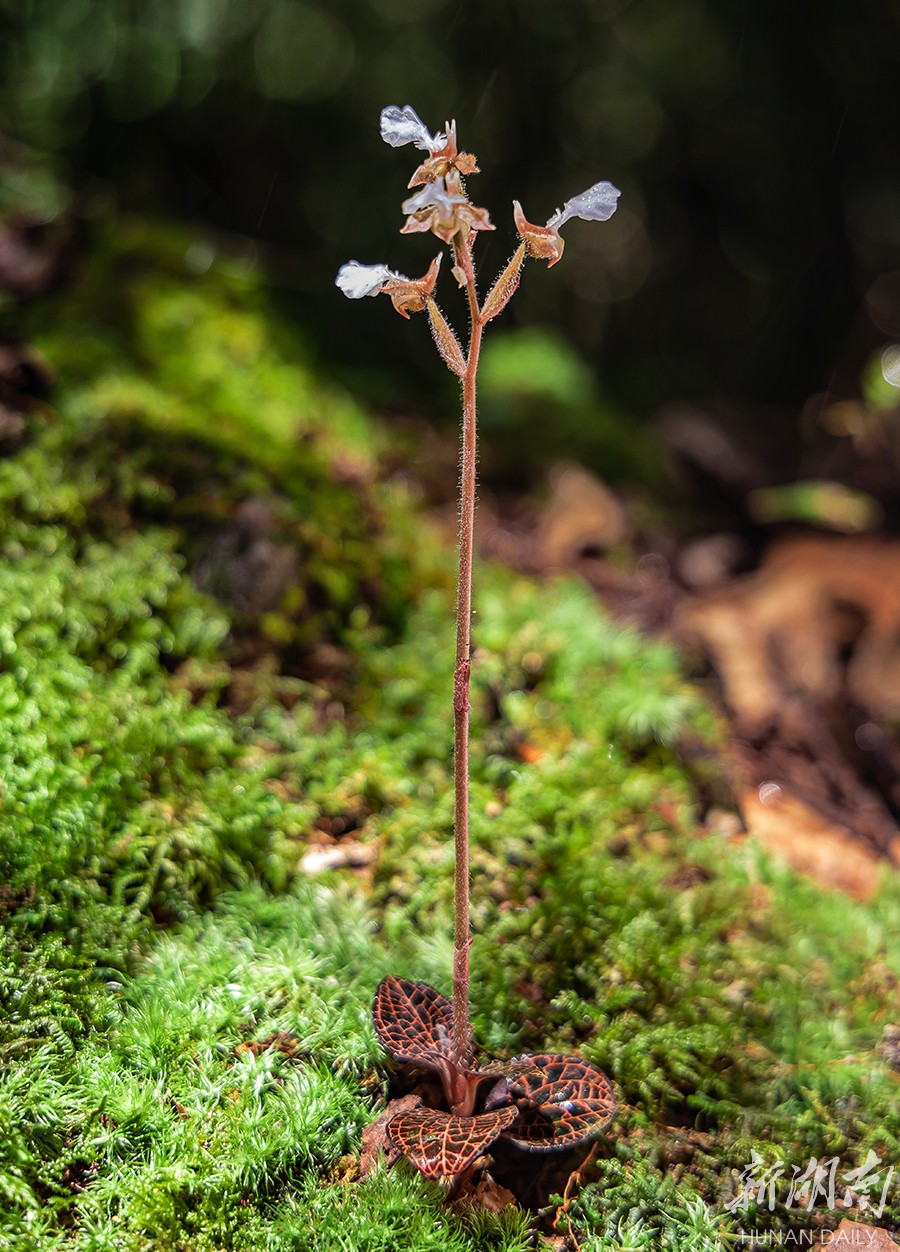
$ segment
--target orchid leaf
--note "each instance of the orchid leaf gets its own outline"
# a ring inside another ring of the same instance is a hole
[[[461,1174],[492,1143],[516,1121],[517,1113],[515,1107],[508,1107],[468,1117],[428,1108],[418,1108],[399,1115],[388,1124],[387,1135],[389,1142],[407,1157],[423,1175],[429,1178],[447,1177]]]
[[[383,1047],[397,1061],[418,1064],[441,1070],[453,1060],[452,1037],[452,1005],[447,998],[427,984],[389,975],[379,984],[373,1006],[373,1022],[376,1034]]]
[[[552,1053],[542,1053],[519,1058],[506,1069],[510,1095],[519,1111],[519,1120],[506,1136],[526,1150],[541,1152],[551,1151],[577,1145],[597,1134],[610,1123],[617,1107],[612,1085],[607,1077],[594,1066],[576,1057]]]

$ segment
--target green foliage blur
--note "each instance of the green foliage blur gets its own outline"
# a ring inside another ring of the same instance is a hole
[[[624,190],[618,215],[602,229],[571,227],[565,261],[550,274],[532,265],[503,326],[553,325],[564,333],[627,411],[647,414],[666,399],[735,394],[753,401],[802,400],[840,370],[853,383],[878,334],[900,336],[898,305],[876,329],[866,298],[875,279],[896,268],[900,244],[900,172],[895,85],[900,67],[900,10],[889,0],[862,0],[856,5],[717,4],[710,0],[577,0],[561,6],[530,0],[152,0],[140,5],[108,0],[1,0],[0,16],[0,131],[48,166],[83,206],[110,195],[121,204],[208,222],[245,239],[248,255],[260,255],[293,314],[317,332],[320,349],[376,398],[408,403],[427,378],[431,411],[454,408],[452,383],[434,362],[427,334],[399,327],[374,300],[350,311],[331,285],[338,265],[352,256],[416,273],[431,256],[429,238],[396,238],[409,162],[379,143],[376,117],[383,104],[411,102],[434,128],[453,115],[485,172],[471,183],[472,194],[491,208],[498,230],[482,241],[485,282],[504,263],[514,241],[508,205],[517,196],[535,221],[598,177],[610,178]],[[6,162],[6,203],[20,183],[21,147]]]

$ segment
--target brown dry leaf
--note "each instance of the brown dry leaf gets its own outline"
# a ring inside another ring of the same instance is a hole
[[[48,291],[63,278],[71,258],[74,239],[71,231],[60,223],[47,228],[22,222],[7,221],[0,229],[0,290],[18,298],[30,298]]]
[[[773,855],[790,865],[794,870],[812,878],[823,886],[840,889],[859,900],[869,899],[876,891],[882,859],[866,845],[855,839],[844,829],[833,824],[782,787],[776,788],[777,795],[767,796],[765,787],[746,789],[739,798],[741,810],[748,829]]]
[[[884,1026],[881,1040],[877,1046],[876,1051],[889,1068],[900,1072],[900,1025],[889,1023]]]
[[[167,1097],[170,1108],[177,1114],[180,1119],[187,1120],[189,1116],[188,1112],[184,1105],[175,1099],[169,1091]]]
[[[900,543],[861,537],[796,536],[775,543],[757,572],[714,594],[688,598],[678,607],[673,624],[678,635],[699,643],[718,672],[738,736],[732,750],[732,769],[746,822],[774,854],[820,882],[865,899],[875,890],[879,862],[885,858],[900,866],[900,837],[895,816],[900,809],[900,749],[886,727],[900,710]],[[780,803],[766,806],[758,797],[775,778]]]
[[[827,1246],[835,1252],[896,1252],[898,1245],[883,1228],[871,1227],[845,1218],[841,1222]]]
[[[292,1059],[306,1055],[302,1049],[299,1039],[288,1032],[281,1031],[273,1034],[263,1040],[255,1040],[244,1042],[236,1046],[234,1050],[236,1054],[249,1053],[256,1056],[273,1049]]]
[[[11,915],[23,906],[32,902],[35,896],[35,891],[32,886],[12,888],[7,884],[0,884],[0,924],[4,921],[6,917]]]
[[[520,760],[527,764],[536,764],[545,758],[546,752],[544,749],[525,740],[524,740],[515,745],[515,751]]]
[[[469,1185],[462,1188],[455,1201],[461,1208],[480,1213],[498,1214],[517,1203],[512,1192],[495,1181],[487,1170],[483,1170],[477,1184],[471,1187],[469,1178],[465,1180]]]
[[[864,538],[793,537],[774,544],[757,573],[732,584],[724,593],[688,600],[677,613],[676,629],[703,640],[724,683],[727,700],[740,721],[752,729],[779,717],[786,690],[823,699],[835,696],[841,684],[841,650],[852,644],[853,653],[846,676],[850,696],[873,714],[892,716],[900,712],[900,543]]]
[[[552,568],[568,566],[586,551],[604,550],[623,541],[627,532],[627,522],[623,507],[609,489],[589,471],[574,463],[561,463],[550,470],[549,477],[552,495],[541,520],[535,540],[536,558],[541,565]]]
[[[7,406],[0,402],[0,455],[16,451],[24,440],[26,428],[25,416],[20,412]]]
[[[365,1178],[374,1171],[382,1155],[386,1158],[388,1165],[393,1164],[401,1155],[392,1147],[387,1138],[387,1127],[391,1120],[398,1115],[412,1111],[422,1105],[422,1098],[416,1094],[410,1094],[391,1101],[375,1121],[366,1126],[362,1133],[362,1149],[359,1172],[360,1178]]]
[[[739,724],[752,733],[775,717],[780,705],[780,688],[771,666],[766,646],[766,637],[748,612],[748,606],[730,593],[720,599],[688,602],[677,614],[675,624],[677,632],[700,641],[715,666],[723,685],[725,700],[733,711]]]

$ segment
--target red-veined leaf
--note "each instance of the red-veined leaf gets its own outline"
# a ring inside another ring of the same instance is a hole
[[[427,984],[388,975],[378,986],[373,1006],[373,1024],[379,1040],[384,1048],[395,1060],[442,1069],[447,1060],[453,1061],[452,1034],[452,1006],[449,1000]]]
[[[516,1121],[517,1111],[513,1106],[508,1107],[470,1117],[463,1117],[435,1109],[419,1108],[400,1114],[387,1125],[387,1136],[392,1145],[400,1151],[429,1179],[460,1174],[492,1143]]]
[[[609,1079],[595,1067],[579,1058],[557,1054],[537,1054],[521,1057],[506,1069],[511,1098],[519,1110],[519,1119],[505,1136],[529,1151],[550,1151],[577,1145],[598,1133],[612,1120],[617,1104]]]

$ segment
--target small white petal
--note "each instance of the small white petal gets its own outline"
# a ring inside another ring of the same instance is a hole
[[[431,206],[436,203],[435,184],[426,184],[401,204],[401,211],[405,214],[410,214]]]
[[[412,214],[421,209],[436,206],[449,210],[453,205],[466,202],[466,197],[458,195],[451,196],[447,191],[443,177],[438,179],[433,182],[425,185],[401,204],[401,211],[405,214]]]
[[[620,192],[613,184],[607,181],[601,181],[566,202],[562,209],[558,209],[548,221],[547,226],[558,228],[572,217],[577,217],[587,221],[605,221],[612,217],[616,210]]]
[[[383,108],[380,117],[380,131],[382,139],[391,146],[398,147],[413,143],[417,149],[435,152],[446,144],[446,136],[440,133],[432,135],[412,107],[408,105],[402,108],[393,105]]]
[[[382,264],[366,265],[353,260],[340,267],[335,282],[346,297],[353,299],[358,299],[368,295],[377,295],[388,278],[401,277]]]

